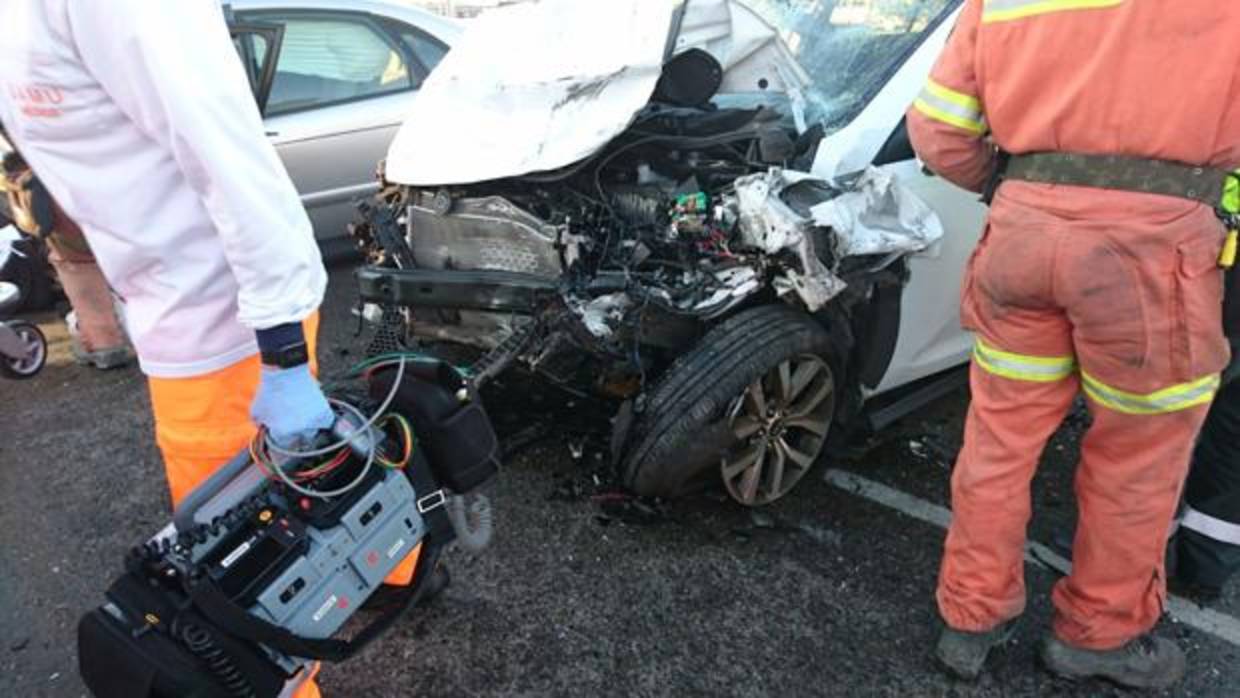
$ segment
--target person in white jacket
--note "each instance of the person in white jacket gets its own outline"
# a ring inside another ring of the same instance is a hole
[[[248,81],[232,43],[218,0],[3,0],[0,4],[0,118],[12,140],[70,218],[80,224],[109,283],[124,302],[128,326],[142,370],[148,375],[156,429],[174,504],[241,449],[263,423],[276,441],[293,446],[332,424],[332,412],[312,372],[314,332],[327,278],[308,217],[264,130]],[[318,696],[313,680],[295,676],[287,695]]]

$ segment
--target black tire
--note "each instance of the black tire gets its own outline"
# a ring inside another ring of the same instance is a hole
[[[691,350],[677,359],[648,394],[645,409],[633,427],[620,471],[625,485],[640,495],[670,498],[681,496],[720,482],[721,454],[739,442],[728,424],[729,412],[748,387],[780,364],[796,356],[812,355],[823,359],[837,385],[841,367],[826,329],[806,313],[784,305],[766,305],[743,311],[710,330]]]
[[[32,362],[12,359],[6,356],[0,355],[0,374],[8,378],[22,380],[32,378],[38,374],[45,366],[48,355],[48,345],[45,337],[39,328],[32,323],[24,321],[10,321],[5,324],[11,329],[21,335],[24,340],[37,342],[38,351]]]

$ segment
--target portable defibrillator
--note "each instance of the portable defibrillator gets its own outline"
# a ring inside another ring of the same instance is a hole
[[[419,599],[443,550],[466,525],[447,506],[491,479],[498,470],[498,443],[490,421],[469,384],[445,364],[400,358],[374,364],[367,375],[367,396],[359,400],[332,399],[339,416],[332,444],[302,452],[281,451],[261,438],[191,493],[177,509],[172,522],[126,558],[126,571],[107,591],[107,603],[85,616],[79,626],[79,663],[84,682],[99,698],[158,696],[279,696],[287,683],[319,661],[344,661],[377,637]],[[420,545],[413,582],[398,600],[346,640],[332,638],[393,570]]]

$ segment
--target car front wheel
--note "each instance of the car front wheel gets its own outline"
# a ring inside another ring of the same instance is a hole
[[[678,497],[721,481],[732,498],[745,506],[761,506],[775,501],[789,493],[810,469],[822,451],[836,411],[838,365],[829,336],[821,325],[803,312],[780,304],[747,309],[710,330],[699,343],[672,365],[646,397],[645,409],[635,423],[621,471],[627,485],[640,495]]]

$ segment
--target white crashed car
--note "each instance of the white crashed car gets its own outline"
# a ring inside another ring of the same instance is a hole
[[[781,0],[616,0],[606,3],[546,0],[496,11],[476,21],[426,83],[387,156],[384,191],[354,231],[373,263],[358,273],[363,293],[401,346],[467,345],[483,352],[473,369],[481,382],[513,369],[533,373],[573,393],[590,392],[614,401],[613,452],[622,481],[641,495],[675,496],[720,480],[737,502],[764,505],[790,492],[833,440],[859,427],[878,428],[960,384],[971,341],[958,325],[958,291],[963,265],[981,230],[984,208],[973,196],[923,172],[908,142],[902,114],[917,95],[959,12],[959,0],[788,2]]]

